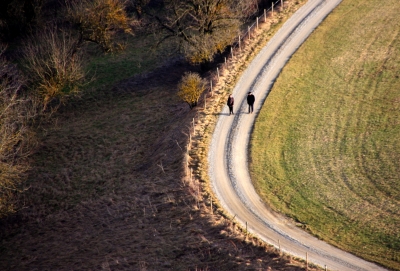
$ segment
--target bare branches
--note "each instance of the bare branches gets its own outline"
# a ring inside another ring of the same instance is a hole
[[[72,0],[67,6],[67,12],[69,17],[76,25],[79,29],[80,37],[80,41],[88,41],[96,43],[106,52],[114,51],[124,46],[116,41],[115,37],[118,31],[123,31],[126,33],[132,33],[132,25],[137,24],[137,21],[129,18],[125,11],[125,2],[118,0]],[[140,3],[135,7],[140,9]]]
[[[83,82],[85,75],[83,71],[81,57],[77,52],[77,45],[76,40],[68,33],[61,31],[59,32],[54,28],[49,27],[36,35],[36,37],[32,37],[25,47],[24,53],[25,53],[26,66],[34,90],[39,96],[43,105],[43,109],[46,109],[50,102],[57,101],[58,104],[71,95],[78,93],[79,87]]]
[[[34,134],[30,128],[30,124],[37,114],[35,101],[26,96],[23,89],[26,81],[15,65],[8,62],[1,56],[5,49],[0,45],[0,143],[0,217],[14,210],[13,199],[14,192],[19,190],[19,185],[23,180],[28,168],[27,159],[34,149],[36,145],[36,139]]]
[[[205,80],[201,78],[199,74],[190,72],[188,72],[183,76],[180,83],[178,87],[179,89],[178,95],[181,99],[189,104],[190,108],[192,108],[197,105],[199,99],[201,94],[205,90],[206,86]]]
[[[167,32],[172,33],[184,42],[183,50],[188,60],[195,64],[208,62],[212,61],[216,53],[221,52],[233,41],[242,23],[243,19],[247,17],[249,12],[254,10],[257,7],[256,0],[251,1],[213,0],[192,0],[188,1],[172,0],[165,0],[165,8],[162,13],[153,16],[157,21],[159,26]]]

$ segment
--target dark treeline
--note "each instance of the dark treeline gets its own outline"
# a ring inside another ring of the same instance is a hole
[[[24,35],[41,25],[46,23],[46,20],[55,20],[60,16],[63,8],[70,0],[2,0],[0,3],[0,40],[3,42],[12,42],[14,39]],[[134,14],[137,18],[142,19],[145,8],[155,8],[164,6],[167,1],[159,0],[129,0],[126,5],[126,10],[130,15]],[[277,1],[271,0],[260,0],[257,4],[260,11],[270,8],[272,3]]]
[[[46,19],[52,20],[58,16],[58,12],[62,7],[63,0],[2,0],[0,3],[0,39],[4,42],[10,42],[28,33],[42,24],[46,24]]]

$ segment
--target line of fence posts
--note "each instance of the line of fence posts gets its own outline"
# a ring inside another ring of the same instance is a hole
[[[259,21],[263,16],[264,18],[264,24],[267,20],[267,12],[271,10],[271,14],[273,17],[274,7],[274,6],[278,4],[280,1],[280,5],[282,9],[284,6],[284,1],[282,0],[277,0],[274,4],[274,2],[271,3],[271,7],[267,9],[264,9],[264,11],[262,15],[256,17],[256,22],[247,27],[247,31],[238,35],[236,46],[234,42],[230,48],[230,53],[231,59],[233,59],[235,55],[234,51],[237,47],[239,51],[241,51],[242,43],[242,39],[247,36],[250,41],[251,37],[251,32],[254,27],[258,30],[259,28]],[[228,61],[227,57],[224,57],[224,67],[226,70],[228,65]],[[213,91],[212,78],[210,81],[210,92],[212,97],[213,95]],[[218,67],[216,68],[217,72],[217,82],[219,82],[220,76],[219,68]],[[205,98],[207,97],[206,95]]]
[[[260,17],[256,16],[256,23],[249,26],[246,32],[242,34],[242,37],[248,36],[249,40],[251,39],[251,31],[254,25],[258,31],[259,25],[259,18],[264,17],[264,24],[267,20],[267,12],[271,10],[271,15],[273,16],[274,9],[274,5],[280,2],[281,8],[284,8],[284,0],[279,0],[271,4],[271,8],[267,9],[264,9],[264,13]],[[193,135],[195,132],[195,118],[193,118],[191,127],[189,129],[189,141],[187,149],[186,158],[186,171],[188,176],[191,183],[193,182],[193,170],[189,164],[189,153],[191,142],[192,135],[191,134],[191,128],[193,128]],[[210,93],[213,97],[213,76],[211,76],[210,85]],[[241,49],[241,35],[238,35],[238,46],[239,52]],[[231,49],[230,53],[232,60],[234,56],[234,45],[232,45],[230,49]],[[218,66],[216,69],[217,75],[217,84],[220,79],[220,74]],[[224,68],[227,69],[228,62],[227,57],[224,57]],[[213,213],[213,202],[210,198],[210,209],[212,215]],[[308,260],[309,262],[308,256],[308,252],[306,252],[306,270],[308,270]],[[207,94],[204,94],[204,111],[206,108],[206,104]],[[281,246],[279,238],[278,243],[279,254],[281,254]],[[245,224],[246,230],[246,236],[248,233],[248,224],[246,220]],[[197,197],[199,197],[200,192],[200,188],[198,184],[197,191]],[[323,270],[327,271],[327,265],[325,265]]]
[[[308,271],[309,265],[309,256],[308,252],[306,252],[305,257],[305,270]],[[282,251],[280,239],[278,239],[278,245],[277,250],[278,248],[279,255],[282,255]],[[248,229],[248,223],[249,222],[245,221],[245,234],[247,238],[249,232]],[[327,271],[327,265],[324,265],[324,270]],[[211,214],[212,212],[212,199],[210,203],[211,207]],[[232,222],[235,219],[236,215],[232,218]]]
[[[276,5],[279,1],[283,9],[284,5],[284,4],[283,0],[277,0],[276,3],[272,2],[271,7],[268,9],[264,9],[264,13],[260,16],[256,16],[256,22],[249,26],[246,32],[238,35],[238,40],[236,48],[238,48],[240,52],[241,50],[241,44],[242,38],[240,37],[244,37],[248,36],[249,40],[251,39],[251,32],[254,26],[258,30],[259,26],[259,22],[260,18],[264,17],[264,24],[267,20],[267,12],[271,10],[271,15],[273,16],[274,5]],[[209,93],[210,91],[211,97],[212,97],[214,93],[213,90],[213,73],[211,73],[210,86]],[[234,57],[235,43],[231,45],[230,50],[231,59],[233,60]],[[189,150],[191,143],[191,130],[189,127],[189,142],[187,150],[187,154],[189,157]],[[219,67],[216,68],[217,78],[217,83],[219,83],[220,78],[220,74]],[[227,69],[228,64],[228,60],[227,57],[224,57],[224,69]],[[207,102],[206,103],[207,97],[207,92],[205,92],[204,99],[204,110],[206,110]],[[195,122],[193,117],[192,123],[193,129],[193,133],[195,133]],[[189,168],[189,164],[187,160],[186,165]]]
[[[251,31],[254,26],[256,26],[257,31],[259,27],[259,18],[264,17],[264,24],[267,20],[267,11],[271,11],[271,15],[274,16],[273,11],[274,13],[274,6],[279,2],[282,9],[284,8],[284,0],[279,0],[274,3],[272,2],[271,6],[268,10],[264,9],[264,13],[260,17],[256,16],[256,23],[249,26],[246,32],[242,34],[244,38],[247,34],[249,39],[251,39]],[[191,130],[189,127],[189,143],[187,148],[186,161],[186,166],[187,170],[185,171],[190,173],[190,182],[193,182],[193,170],[189,164],[189,151],[191,143]],[[211,73],[210,88],[210,93],[213,97],[213,77]],[[306,251],[306,270],[308,271],[309,262],[308,253]],[[238,46],[239,52],[241,49],[241,35],[238,35]],[[232,45],[230,49],[230,53],[232,60],[234,56],[234,45]],[[216,69],[217,77],[217,84],[220,79],[220,74],[218,66]],[[210,199],[210,209],[212,215],[213,213],[213,202],[211,197]],[[224,57],[224,68],[227,69],[228,62],[227,57]],[[195,118],[193,118],[192,121],[193,135],[195,132]],[[282,251],[280,241],[278,238],[278,245],[279,255]],[[204,110],[206,110],[206,106],[207,92],[204,96]],[[246,237],[248,233],[248,223],[246,220],[245,226]],[[197,199],[200,193],[200,188],[198,184],[197,191]],[[327,265],[325,265],[323,270],[327,271]]]
[[[283,0],[278,0],[274,3],[272,2],[270,9],[264,9],[264,13],[260,16],[256,16],[256,22],[249,26],[246,32],[238,35],[238,40],[237,47],[241,52],[241,37],[246,37],[247,35],[250,41],[251,37],[251,32],[254,25],[258,31],[259,26],[259,22],[260,18],[264,17],[264,24],[267,20],[267,12],[271,10],[271,14],[273,17],[273,10],[275,5],[280,1],[282,9],[284,6]],[[188,170],[190,166],[189,163],[189,151],[191,144],[191,130],[189,127],[189,141],[186,155],[187,157],[186,162],[186,166]],[[209,91],[212,98],[214,93],[213,90],[213,73],[211,73],[210,85],[210,89]],[[235,43],[231,45],[230,50],[231,59],[233,60],[234,57]],[[219,67],[216,68],[217,78],[217,83],[219,83],[220,78],[220,74]],[[206,99],[207,101],[207,92],[205,92],[204,99],[204,110],[206,110],[207,104]],[[228,61],[227,57],[224,57],[224,69],[226,70],[228,65]],[[193,134],[195,134],[195,122],[194,117],[192,121],[193,130]],[[190,180],[192,183],[192,176],[190,176]],[[190,171],[190,175],[192,175],[192,171]]]
[[[200,201],[199,203],[200,195],[200,184],[195,182],[197,181],[195,179],[194,181],[193,169],[190,165],[189,161],[190,157],[189,152],[191,148],[192,140],[192,132],[194,136],[196,132],[195,125],[195,120],[196,116],[192,118],[192,120],[190,126],[188,127],[189,133],[188,135],[189,141],[187,145],[185,156],[185,174],[188,181],[189,185],[193,190],[193,191],[196,196],[196,200],[198,208],[200,208]]]

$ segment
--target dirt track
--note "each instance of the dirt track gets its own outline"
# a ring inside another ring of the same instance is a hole
[[[253,188],[248,169],[248,146],[252,129],[256,116],[281,70],[291,56],[310,34],[342,0],[310,0],[290,18],[274,37],[262,50],[243,74],[233,91],[236,103],[234,116],[229,116],[226,106],[219,118],[214,132],[209,154],[209,173],[213,189],[221,204],[231,215],[251,232],[267,242],[295,256],[305,259],[308,253],[308,261],[331,270],[386,270],[381,267],[363,260],[329,245],[306,233],[278,214],[271,212],[263,203]],[[253,114],[247,114],[246,96],[248,91],[252,91],[257,96]]]

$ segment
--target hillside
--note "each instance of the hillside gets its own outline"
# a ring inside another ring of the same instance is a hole
[[[120,81],[99,91],[90,93],[60,110],[53,120],[43,131],[40,148],[32,158],[33,164],[29,177],[28,190],[21,196],[25,206],[18,213],[0,221],[0,270],[7,270],[257,270],[304,270],[304,263],[285,255],[263,243],[251,236],[246,236],[231,219],[225,217],[216,205],[212,213],[206,198],[199,197],[193,187],[184,180],[184,149],[188,142],[187,132],[193,118],[200,109],[190,111],[187,105],[178,100],[176,94],[176,85],[184,71],[198,69],[178,60],[174,60],[150,72]]]

